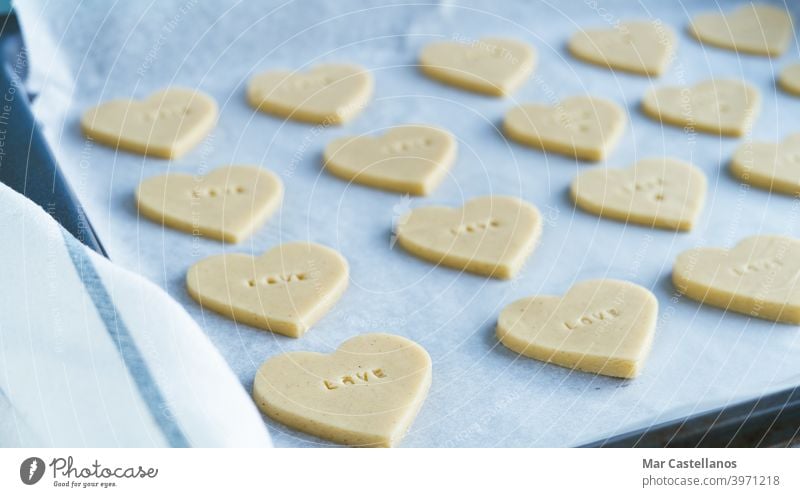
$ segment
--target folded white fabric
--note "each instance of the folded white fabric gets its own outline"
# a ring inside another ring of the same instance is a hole
[[[0,183],[0,446],[111,447],[270,446],[270,439],[260,414],[221,356],[185,310],[157,286],[117,266],[82,245],[41,208]]]

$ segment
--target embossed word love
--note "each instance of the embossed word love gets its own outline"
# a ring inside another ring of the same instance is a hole
[[[348,284],[349,272],[347,261],[337,252],[321,245],[301,242],[280,245],[257,257],[241,254],[227,254],[209,257],[193,265],[187,273],[186,283],[189,294],[204,307],[225,315],[239,322],[296,338],[302,335],[332,307],[344,292]]]
[[[294,72],[286,70],[271,70],[252,77],[247,88],[247,100],[252,107],[263,112],[299,121],[320,124],[342,124],[354,118],[365,107],[373,92],[373,80],[371,74],[360,66],[340,64],[323,64],[312,68],[306,72]]]
[[[667,158],[642,159],[627,169],[608,168],[594,169],[579,174],[572,183],[570,193],[577,206],[598,216],[660,228],[687,231],[691,229],[702,209],[706,187],[706,179],[701,170],[691,164]]]
[[[515,141],[546,151],[590,161],[601,161],[614,147],[622,135],[625,125],[625,113],[617,104],[604,99],[589,97],[570,97],[553,106],[537,104],[524,104],[513,108],[506,114],[504,122],[504,132]]]
[[[597,65],[644,75],[657,76],[663,73],[674,55],[676,40],[675,33],[667,26],[653,21],[624,22],[608,29],[588,29],[577,32],[569,41],[568,48],[575,57]]]
[[[700,248],[688,250],[679,255],[673,267],[672,280],[676,289],[688,297],[709,305],[765,319],[796,324],[800,323],[800,241],[787,237],[763,235],[745,238],[730,250],[715,248]]]
[[[541,217],[536,207],[517,198],[501,196],[486,196],[472,199],[460,208],[434,206],[417,208],[403,216],[396,225],[397,243],[411,253],[430,262],[489,276],[505,279],[511,278],[518,272],[538,241],[541,231]]]
[[[757,114],[760,107],[760,95],[756,89],[743,81],[729,80],[707,80],[690,87],[668,87],[652,89],[646,93],[642,101],[642,109],[645,114],[664,123],[685,127],[686,130],[694,129],[705,132],[731,136],[741,136],[749,129]]]
[[[393,128],[383,135],[378,137],[367,136],[343,137],[332,141],[325,149],[323,159],[327,170],[344,179],[374,187],[416,195],[426,195],[432,192],[448,172],[456,156],[456,141],[450,133],[432,126],[407,125]]]
[[[293,352],[272,357],[261,366],[254,380],[253,397],[260,409],[268,416],[295,429],[342,444],[357,446],[390,447],[398,444],[415,418],[423,403],[431,383],[431,361],[429,355],[421,346],[403,337],[382,333],[359,335],[346,341],[331,355],[308,352]]]
[[[733,155],[730,166],[731,173],[739,179],[754,186],[771,191],[793,195],[800,195],[800,132],[788,136],[779,143],[759,142],[746,143],[740,146]]]
[[[659,306],[654,295],[646,289],[632,283],[616,280],[590,280],[574,284],[564,296],[537,296],[520,299],[504,308],[499,317],[496,332],[501,343],[517,353],[539,360],[578,370],[623,378],[632,378],[638,375],[651,347]]]
[[[721,14],[716,12],[700,14],[694,17],[689,28],[690,33],[699,41],[711,45],[744,53],[771,56],[777,56],[784,52],[787,47],[792,36],[792,19],[786,10],[769,5],[745,4],[731,13]]]
[[[257,166],[224,166],[216,169],[207,175],[199,177],[176,173],[153,177],[142,182],[136,192],[137,206],[141,214],[155,221],[180,230],[233,243],[237,243],[247,238],[279,207],[283,194],[283,185],[277,175]]]
[[[505,96],[516,90],[531,74],[536,64],[536,51],[527,44],[517,40],[500,38],[485,38],[468,43],[462,43],[455,41],[442,41],[429,44],[420,53],[420,69],[426,75],[441,82],[471,91],[497,96]]]
[[[173,159],[182,156],[201,141],[215,125],[218,113],[216,102],[210,96],[195,90],[180,88],[169,88],[157,92],[142,101],[126,100],[114,100],[85,111],[81,119],[81,128],[85,135],[106,145],[138,153]]]

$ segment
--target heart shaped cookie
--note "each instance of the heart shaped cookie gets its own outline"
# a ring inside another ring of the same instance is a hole
[[[652,76],[657,76],[664,72],[674,56],[676,41],[675,33],[667,26],[655,21],[633,21],[619,24],[611,29],[595,29],[577,32],[569,41],[568,48],[575,57],[594,64],[628,72]]]
[[[335,175],[347,180],[379,188],[417,195],[428,195],[439,184],[455,160],[456,154],[456,141],[450,133],[432,126],[409,125],[395,127],[380,137],[367,136],[345,137],[334,140],[325,149],[323,158],[326,168]]]
[[[332,307],[344,292],[348,283],[349,271],[347,262],[339,253],[329,248],[312,243],[296,242],[281,245],[271,249],[258,257],[241,254],[227,254],[209,257],[194,264],[188,271],[186,281],[188,292],[201,306],[232,318],[236,321],[295,338],[300,336]]]
[[[420,55],[420,68],[423,73],[436,80],[471,91],[497,96],[505,96],[516,90],[531,74],[536,64],[536,53],[532,46],[516,40],[501,38],[484,38],[471,43],[463,43],[452,41],[435,42],[425,46]]]
[[[742,181],[757,187],[771,191],[793,195],[800,195],[800,134],[791,134],[779,143],[755,142],[741,145],[734,154],[730,166],[731,173]]]
[[[796,64],[790,64],[783,68],[779,75],[778,82],[781,88],[785,91],[795,95],[800,95],[800,64],[794,63]]]
[[[616,144],[624,131],[625,123],[625,112],[616,104],[607,100],[591,97],[573,97],[564,100],[554,106],[535,104],[525,104],[511,109],[506,115],[504,122],[504,131],[510,138],[527,145],[547,151],[592,161],[602,160]]]
[[[650,350],[657,321],[658,303],[654,295],[643,287],[624,281],[606,279],[583,281],[572,286],[564,296],[537,296],[520,299],[504,308],[499,317],[496,332],[498,338],[503,345],[522,355],[569,368],[621,378],[632,378],[638,375]]]
[[[702,209],[706,187],[706,178],[702,171],[691,164],[668,158],[642,159],[632,166],[624,169],[608,168],[595,169],[579,174],[571,184],[571,197],[577,206],[599,216],[655,227],[683,231],[690,231]]]
[[[729,14],[709,13],[697,15],[693,19],[689,28],[690,33],[700,42],[744,53],[771,56],[777,56],[783,53],[787,47],[792,35],[792,21],[787,11],[773,6],[760,4],[746,4]]]
[[[541,217],[536,207],[515,197],[495,196],[485,196],[472,199],[460,208],[434,206],[417,208],[402,216],[396,226],[397,241],[401,247],[420,258],[439,264],[480,274],[504,279],[513,278],[537,243],[541,232]]]
[[[687,250],[679,255],[673,267],[672,280],[676,289],[691,299],[713,306],[769,320],[800,324],[800,285],[797,280],[800,275],[800,241],[780,236],[761,235],[744,238],[733,249],[703,248]]]
[[[247,88],[247,98],[250,105],[259,111],[299,121],[321,124],[341,124],[354,118],[367,104],[373,92],[373,80],[371,74],[361,66],[338,64],[324,64],[315,67],[306,72],[294,72],[286,70],[276,70],[264,72],[251,78]]]
[[[402,337],[381,333],[359,335],[346,341],[333,354],[327,355],[310,352],[293,352],[276,356],[266,361],[257,372],[253,388],[253,397],[260,409],[271,418],[295,429],[339,443],[353,446],[390,447],[397,445],[403,437],[423,404],[431,383],[431,361],[427,352],[415,342]]]
[[[760,95],[756,89],[744,82],[733,80],[708,80],[691,87],[665,87],[648,91],[642,101],[642,108],[645,114],[664,123],[680,126],[687,130],[695,129],[706,132],[732,136],[742,136],[750,127],[760,107]]]
[[[174,87],[159,91],[142,101],[126,100],[114,100],[90,109],[83,114],[81,120],[81,129],[86,136],[106,145],[138,153],[171,159],[180,157],[203,140],[216,123],[218,112],[216,103],[210,96],[195,90]]]
[[[141,182],[135,196],[139,212],[148,218],[176,229],[233,243],[237,243],[249,237],[280,205],[283,193],[282,183],[276,175],[257,166],[224,166],[216,169],[207,175],[198,177],[187,174],[170,174],[153,177]]]

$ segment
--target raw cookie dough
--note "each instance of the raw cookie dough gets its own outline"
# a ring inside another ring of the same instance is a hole
[[[332,173],[344,179],[374,187],[416,195],[426,195],[432,192],[444,177],[456,158],[456,141],[450,133],[432,126],[407,125],[392,128],[382,136],[374,137],[366,135],[354,137],[342,137],[331,142],[325,149],[323,158],[326,168]]]
[[[795,95],[800,95],[800,63],[794,63],[796,64],[791,64],[784,67],[779,75],[778,82],[781,88],[785,91]]]
[[[667,87],[649,90],[642,101],[642,110],[649,116],[665,123],[706,132],[732,136],[742,136],[750,127],[760,107],[760,95],[756,89],[743,81],[733,80],[707,80],[690,87]]]
[[[538,241],[541,231],[541,216],[536,207],[515,197],[495,196],[485,196],[472,199],[459,208],[435,206],[417,208],[401,217],[396,226],[397,243],[411,254],[434,263],[502,279],[511,278],[518,272]]]
[[[338,252],[320,245],[302,242],[295,242],[274,247],[258,257],[233,253],[209,257],[194,264],[188,271],[186,281],[189,294],[205,308],[210,309],[240,322],[295,338],[299,337],[331,308],[341,296],[348,285],[349,271],[347,262]]]
[[[216,102],[209,96],[196,90],[173,87],[156,92],[143,101],[127,100],[114,100],[87,110],[81,118],[81,129],[86,136],[106,145],[138,153],[169,159],[179,158],[204,139],[216,123],[218,111]]]
[[[141,214],[155,221],[179,230],[232,243],[238,243],[250,236],[280,205],[284,189],[279,178],[271,172],[256,166],[232,165],[218,168],[203,177],[176,173],[152,177],[142,182],[137,189],[135,196],[138,209]]]
[[[577,206],[599,216],[660,228],[683,231],[691,230],[703,206],[706,188],[706,178],[702,171],[689,163],[667,158],[652,158],[641,160],[626,169],[608,168],[593,169],[579,174],[571,184],[570,195]]]
[[[398,445],[422,406],[431,383],[431,361],[427,352],[415,342],[399,336],[381,333],[373,333],[354,337],[343,343],[335,353],[328,355],[311,352],[291,352],[270,358],[259,369],[254,380],[253,397],[260,409],[273,419],[295,429],[338,443],[354,446],[389,447]]]
[[[769,5],[759,4],[745,4],[729,14],[711,13],[700,14],[694,17],[689,28],[690,33],[700,42],[743,53],[771,56],[778,56],[784,52],[788,45],[792,35],[792,19],[786,10]]]
[[[788,136],[780,143],[755,142],[743,144],[736,150],[731,161],[730,170],[733,175],[744,182],[763,189],[795,196],[800,195],[800,133]]]
[[[623,378],[633,378],[638,375],[650,350],[657,321],[658,303],[654,295],[647,289],[629,282],[609,279],[582,281],[572,286],[564,296],[535,296],[521,299],[505,307],[499,316],[496,333],[501,343],[517,353],[539,360],[578,370]]]
[[[782,236],[762,235],[744,238],[731,250],[712,248],[700,248],[684,251],[678,257],[673,267],[672,280],[676,289],[690,298],[709,305],[765,319],[796,324],[800,324],[800,286],[797,279],[800,274],[800,241]]]
[[[504,123],[504,131],[510,138],[527,145],[547,151],[591,161],[601,161],[616,144],[624,131],[625,123],[625,113],[618,105],[608,100],[592,97],[570,97],[553,106],[537,104],[524,104],[511,109],[506,115]]]
[[[664,72],[674,56],[676,41],[676,36],[672,29],[658,21],[629,21],[607,29],[592,29],[578,31],[569,41],[568,48],[575,57],[597,65],[643,75],[658,76]]]
[[[250,105],[260,111],[294,120],[318,124],[342,124],[354,118],[367,104],[373,93],[373,77],[367,70],[359,66],[338,64],[325,64],[316,66],[306,72],[296,72],[285,70],[274,70],[265,72],[252,77],[247,86],[247,98]]]
[[[536,53],[533,47],[523,42],[511,39],[499,38],[484,38],[471,43],[461,43],[453,41],[444,41],[431,43],[422,50],[420,57],[420,68],[423,73],[436,80],[471,91],[497,96],[504,96],[514,92],[531,75],[536,63]]]

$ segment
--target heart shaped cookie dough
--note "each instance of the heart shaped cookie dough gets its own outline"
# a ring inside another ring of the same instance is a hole
[[[696,130],[732,136],[742,136],[750,127],[760,107],[760,95],[756,89],[744,82],[733,80],[708,80],[691,87],[665,87],[648,91],[642,101],[642,110],[649,116],[665,123],[683,127],[687,130]]]
[[[335,442],[352,446],[391,447],[399,443],[421,408],[431,383],[431,361],[427,352],[415,342],[402,337],[381,333],[372,333],[358,336],[345,341],[334,354],[327,355],[310,352],[295,352],[278,355],[266,361],[256,373],[253,390],[253,397],[260,409],[271,418],[295,429]]]
[[[797,280],[800,275],[800,241],[785,237],[763,235],[749,237],[742,240],[731,250],[712,248],[700,248],[688,250],[679,255],[673,267],[672,280],[676,289],[691,299],[713,306],[769,320],[800,324],[800,285]]]
[[[510,138],[527,145],[547,151],[592,161],[602,160],[616,144],[624,131],[625,123],[625,113],[620,107],[611,101],[592,97],[573,97],[564,100],[554,106],[534,104],[525,104],[511,109],[506,115],[504,123],[504,131]]]
[[[569,368],[621,378],[632,378],[638,375],[650,350],[657,321],[658,303],[654,295],[643,287],[624,281],[606,279],[583,281],[572,286],[564,296],[537,296],[520,299],[504,308],[499,317],[496,332],[498,338],[503,345],[522,355]]]
[[[144,154],[165,158],[178,158],[202,141],[216,123],[218,112],[216,103],[210,96],[195,90],[174,87],[159,91],[142,101],[126,100],[114,100],[90,109],[83,114],[81,120],[81,129],[86,136],[106,145]]]
[[[433,79],[474,92],[497,96],[505,96],[515,91],[531,74],[536,64],[536,53],[533,47],[520,41],[502,38],[484,38],[471,43],[463,43],[452,41],[435,42],[428,45],[421,52],[419,61],[421,71]]]
[[[774,192],[784,193],[795,196],[800,195],[800,133],[787,136],[784,140],[778,143],[756,142],[741,145],[734,154],[730,166],[731,173],[745,183]]]
[[[597,65],[643,75],[657,76],[663,73],[673,58],[676,44],[676,35],[669,27],[654,21],[632,21],[619,24],[611,29],[595,29],[577,32],[569,41],[568,48],[575,57]]]
[[[294,72],[286,70],[276,70],[264,72],[251,78],[247,88],[247,98],[250,105],[259,111],[299,121],[321,124],[342,124],[354,118],[367,104],[373,93],[373,80],[371,74],[365,69],[357,65],[325,64],[314,67],[306,72]]]
[[[417,195],[426,195],[432,192],[446,174],[456,157],[456,141],[450,133],[435,127],[418,125],[396,126],[382,136],[374,137],[366,135],[354,137],[345,137],[334,140],[325,149],[323,158],[326,168],[335,175],[347,180],[379,188]]]
[[[575,204],[586,211],[603,217],[660,228],[683,231],[691,230],[703,206],[706,187],[706,178],[702,171],[691,164],[668,158],[642,159],[631,167],[623,169],[611,168],[594,169],[579,174],[572,183],[570,193]]]
[[[339,253],[329,248],[312,243],[296,242],[281,245],[271,249],[258,257],[241,254],[227,254],[209,257],[194,264],[188,271],[186,281],[188,292],[201,306],[232,318],[236,321],[295,338],[300,336],[329,310],[342,295],[348,284],[349,271],[347,262]]]
[[[778,82],[781,88],[787,92],[796,95],[800,95],[800,64],[790,64],[783,68],[779,75]]]
[[[522,266],[525,260],[535,247],[541,233],[541,216],[536,207],[515,197],[495,196],[485,196],[472,199],[460,208],[436,206],[417,208],[401,217],[396,226],[397,241],[401,247],[420,258],[439,264],[480,274],[505,279],[513,277]]]
[[[282,183],[276,175],[257,166],[234,165],[217,168],[207,175],[198,177],[187,174],[170,174],[153,177],[142,182],[136,192],[136,202],[140,213],[148,218],[176,229],[233,243],[237,243],[249,237],[280,205],[283,193]]]
[[[792,35],[792,21],[787,11],[773,6],[760,4],[747,4],[728,14],[711,13],[701,14],[694,17],[689,28],[690,33],[700,42],[743,53],[771,56],[777,56],[783,53],[787,47]]]

